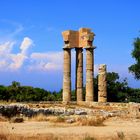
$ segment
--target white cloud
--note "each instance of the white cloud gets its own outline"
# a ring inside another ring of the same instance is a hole
[[[60,64],[52,63],[48,63],[45,65],[45,69],[48,70],[61,70],[62,69],[62,65]]]
[[[27,53],[27,52],[29,48],[33,43],[31,39],[27,37],[25,37],[22,42],[20,47],[18,47],[22,50],[20,52],[16,54],[12,53],[14,42],[6,42],[0,45],[0,70],[6,71],[4,70],[10,70],[12,71],[20,69],[23,65],[26,59],[28,58]]]
[[[63,52],[59,51],[61,52],[53,52],[39,53],[32,53],[31,55],[31,59],[38,60],[50,61],[60,63],[62,63],[63,57]]]
[[[39,53],[35,52],[37,53],[32,53],[30,57],[32,58],[30,59],[36,60],[40,60],[45,59],[43,60],[47,59],[48,55],[48,53]]]
[[[14,71],[19,69],[23,67],[24,66],[30,69],[28,70],[35,71],[33,70],[42,71],[61,70],[62,70],[63,64],[63,52],[48,52],[44,53],[34,52],[29,55],[28,56],[28,52],[29,48],[33,45],[33,41],[30,38],[26,37],[25,37],[21,43],[20,47],[19,45],[20,52],[18,53],[12,53],[13,49],[14,42],[7,42],[0,45],[0,70],[7,70]],[[24,65],[26,60],[28,60],[28,63],[25,65]]]
[[[11,54],[11,58],[12,62],[13,63],[9,64],[9,69],[13,70],[17,70],[17,69],[21,68],[25,60],[26,58],[27,60],[27,56],[26,56],[21,53],[17,53],[19,54]]]
[[[33,70],[31,71],[36,70],[46,71],[55,70],[62,70],[63,60],[63,53],[61,52],[48,52],[44,53],[32,53],[30,57],[31,63],[30,67],[29,65],[29,70]]]
[[[3,54],[5,55],[10,53],[14,44],[14,42],[6,42],[2,44],[0,44],[0,55],[4,55]]]
[[[25,37],[22,42],[20,47],[21,51],[21,54],[26,55],[27,53],[27,49],[28,51],[29,47],[33,45],[33,42],[30,38],[26,37]]]

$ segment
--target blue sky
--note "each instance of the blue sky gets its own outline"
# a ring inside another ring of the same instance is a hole
[[[127,76],[130,87],[139,87],[140,82],[135,80],[132,75],[128,73],[128,67],[135,62],[130,55],[133,48],[133,42],[135,37],[139,36],[140,26],[140,12],[139,8],[140,2],[139,0],[1,0],[0,3],[0,66],[0,84],[9,85],[14,80],[21,82],[22,85],[31,85],[31,86],[44,88],[48,90],[58,90],[62,88],[63,54],[62,50],[63,42],[61,32],[68,29],[77,30],[82,27],[87,27],[92,28],[92,31],[96,34],[94,44],[97,48],[95,51],[95,75],[97,74],[98,64],[107,64],[108,71],[114,71],[119,73],[122,79]],[[75,69],[75,53],[73,49],[72,54],[72,87],[74,87]],[[84,68],[84,80],[85,78],[85,67]],[[85,66],[85,60],[83,65]]]

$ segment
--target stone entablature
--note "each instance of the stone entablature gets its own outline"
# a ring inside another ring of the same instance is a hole
[[[87,28],[80,28],[79,31],[67,30],[63,32],[62,32],[64,43],[65,43],[64,48],[90,48],[92,47],[92,43],[94,39],[95,34],[92,32],[91,33],[91,29]]]

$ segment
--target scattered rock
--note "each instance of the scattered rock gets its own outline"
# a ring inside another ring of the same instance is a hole
[[[87,115],[87,112],[84,110],[75,110],[75,115]]]
[[[68,123],[74,123],[75,121],[75,119],[74,118],[70,118],[65,121]]]
[[[10,122],[13,123],[20,123],[24,122],[24,119],[20,117],[15,117],[11,118]]]

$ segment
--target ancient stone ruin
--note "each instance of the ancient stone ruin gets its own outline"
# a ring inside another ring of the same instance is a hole
[[[106,74],[106,65],[105,64],[101,64],[99,67],[98,83],[98,102],[107,102],[107,89]]]
[[[76,54],[76,77],[75,82],[76,80],[75,88],[77,100],[77,102],[83,101],[83,49],[87,50],[86,51],[86,90],[85,101],[88,102],[92,102],[94,98],[94,85],[93,81],[94,69],[94,51],[95,47],[93,46],[93,42],[95,34],[88,28],[80,28],[79,31],[67,30],[63,32],[62,32],[64,43],[63,51],[64,53],[64,61],[63,80],[63,103],[67,103],[71,101],[71,49],[75,48]],[[99,72],[99,102],[106,102],[106,69],[105,65],[101,65]]]
[[[63,49],[64,53],[64,64],[63,83],[63,102],[67,102],[71,101],[71,49],[75,48],[76,52],[76,88],[77,101],[83,101],[83,49],[86,49],[86,101],[93,101],[94,90],[93,85],[93,51],[95,48],[92,44],[95,35],[94,34],[89,28],[82,28],[78,30],[80,31],[75,31],[69,30],[62,32],[63,37],[64,41],[64,45]]]

